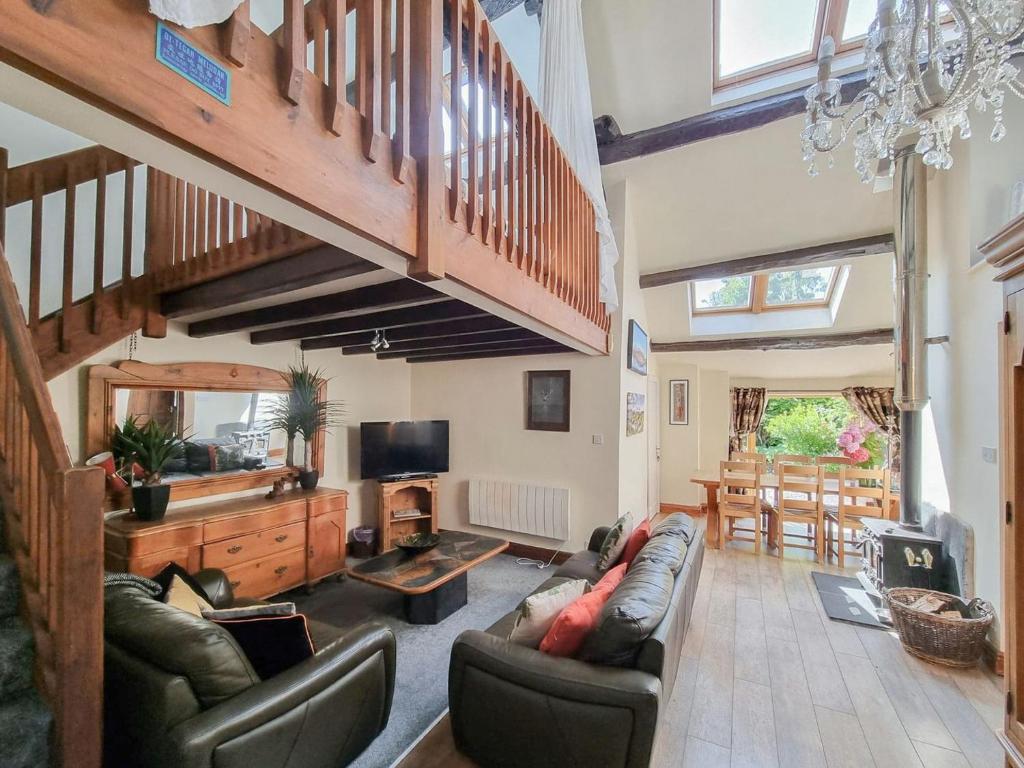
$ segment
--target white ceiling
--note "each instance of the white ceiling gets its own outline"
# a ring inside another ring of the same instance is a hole
[[[839,381],[879,379],[881,383],[891,383],[894,376],[893,350],[891,345],[857,346],[812,350],[733,351],[689,353],[659,353],[657,357],[659,371],[664,370],[666,376],[671,374],[671,366],[678,364],[698,365],[701,369],[727,371],[732,379],[772,381],[774,389],[784,389],[786,380],[792,382],[791,387],[795,390],[806,388],[807,382],[824,380]]]

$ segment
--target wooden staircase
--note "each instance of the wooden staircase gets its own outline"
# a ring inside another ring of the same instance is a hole
[[[0,242],[6,245],[12,261],[29,263],[26,311],[28,328],[47,381],[136,331],[157,339],[166,335],[166,320],[160,313],[159,296],[313,249],[323,243],[241,205],[103,147],[95,146],[7,169],[6,152],[0,148]],[[81,186],[95,184],[96,199],[93,221],[84,223],[93,233],[91,260],[79,253],[75,236]],[[5,210],[23,203],[29,206],[29,228],[21,243],[8,242]],[[43,222],[44,198],[50,195],[63,197],[63,226]],[[60,285],[59,305],[54,308],[44,306],[43,282]],[[112,228],[121,232],[120,252],[114,254],[105,239]],[[123,175],[123,195],[108,194],[108,182],[116,175]],[[82,273],[91,274],[91,283],[84,295],[76,292],[76,281]],[[137,211],[136,186],[145,184],[145,209]],[[60,250],[64,256],[53,265],[43,255]],[[135,245],[141,227],[143,251],[139,260]],[[51,238],[60,246],[50,248]]]

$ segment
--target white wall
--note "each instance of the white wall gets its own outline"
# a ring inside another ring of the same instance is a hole
[[[349,529],[358,525],[376,525],[376,491],[374,482],[359,480],[359,425],[361,421],[409,419],[411,406],[410,367],[402,361],[378,361],[372,355],[344,357],[335,351],[306,352],[306,362],[313,368],[321,368],[328,378],[328,397],[345,403],[345,424],[327,435],[323,485],[349,491],[350,506],[347,522]],[[196,339],[189,338],[180,324],[170,323],[166,339],[140,338],[135,359],[149,363],[206,362],[225,362],[257,365],[282,370],[298,362],[298,348],[291,342],[253,347],[245,334]],[[82,365],[55,378],[48,385],[71,455],[76,462],[83,460],[87,371],[89,365],[113,363],[127,358],[127,342],[121,342],[95,355]],[[195,500],[183,503],[202,503]]]

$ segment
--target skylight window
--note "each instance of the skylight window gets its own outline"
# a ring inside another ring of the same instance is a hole
[[[751,304],[751,293],[752,277],[748,275],[721,279],[697,281],[693,282],[694,307],[696,311],[731,311],[749,309]]]
[[[838,52],[843,53],[860,47],[877,10],[877,0],[714,0],[715,50],[714,87],[718,89],[792,70],[812,69],[822,41],[828,35],[838,42]]]
[[[771,273],[767,279],[764,305],[775,306],[813,304],[822,304],[828,300],[836,271],[835,267],[818,268]]]
[[[694,314],[730,313],[760,313],[764,311],[787,309],[797,309],[827,306],[831,300],[839,272],[836,266],[780,271],[707,280],[699,280],[691,283],[691,306]]]

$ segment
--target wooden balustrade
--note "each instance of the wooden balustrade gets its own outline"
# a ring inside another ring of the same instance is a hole
[[[58,765],[97,768],[101,766],[101,735],[103,660],[102,637],[102,508],[105,476],[101,468],[72,468],[3,249],[0,244],[0,489],[7,542],[18,567],[23,589],[25,611],[35,638],[37,679],[55,717],[54,750]]]

